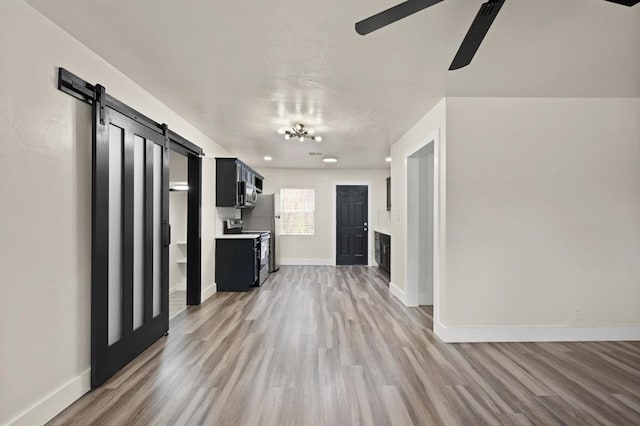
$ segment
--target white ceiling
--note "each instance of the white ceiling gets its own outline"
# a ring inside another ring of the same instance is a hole
[[[28,2],[219,143],[255,167],[328,167],[317,158],[307,155],[312,150],[339,157],[338,167],[385,167],[390,145],[444,96],[640,97],[640,5],[631,9],[600,0],[508,0],[471,65],[453,73],[446,71],[482,0],[449,0],[363,38],[354,32],[354,23],[401,0],[108,0],[27,0]],[[324,138],[322,143],[285,141],[276,130],[300,121],[313,128]],[[269,164],[262,159],[264,154],[274,157]]]

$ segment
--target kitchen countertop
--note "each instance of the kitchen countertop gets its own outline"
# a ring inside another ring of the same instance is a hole
[[[216,239],[257,239],[261,237],[261,235],[256,233],[257,234],[224,234],[220,236],[216,237]]]
[[[386,230],[378,229],[374,229],[374,233],[375,232],[383,234],[390,236],[391,236],[391,235],[390,231]]]

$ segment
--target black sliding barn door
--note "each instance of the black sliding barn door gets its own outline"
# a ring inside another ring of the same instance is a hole
[[[96,85],[96,91],[101,91],[93,105],[92,281],[91,308],[91,387],[96,388],[167,332],[169,323],[168,310],[168,282],[169,210],[168,139],[166,125],[163,135],[109,107],[109,103],[105,102],[104,88]]]
[[[368,265],[368,186],[359,186],[345,185],[343,186],[337,186],[336,213],[337,234],[336,237],[336,265]]]

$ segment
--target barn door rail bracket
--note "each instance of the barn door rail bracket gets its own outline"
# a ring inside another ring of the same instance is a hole
[[[104,108],[107,106],[160,134],[167,139],[171,149],[186,155],[193,155],[199,157],[204,157],[205,155],[201,147],[196,145],[159,123],[144,115],[108,94],[102,85],[98,84],[92,84],[77,76],[64,68],[60,67],[58,70],[58,89],[63,92],[81,101],[91,105],[95,102],[100,102],[100,118],[101,124],[104,124]]]

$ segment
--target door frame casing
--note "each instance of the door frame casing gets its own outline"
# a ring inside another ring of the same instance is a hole
[[[202,300],[202,200],[202,158],[191,154],[187,156],[188,167],[187,167],[189,191],[187,197],[187,247],[186,304],[190,306],[195,305],[200,305]]]
[[[439,307],[441,276],[441,263],[444,259],[444,216],[441,211],[444,204],[444,198],[441,175],[444,165],[442,161],[444,155],[441,150],[441,139],[440,130],[438,129],[424,139],[425,142],[416,147],[402,159],[406,162],[422,149],[432,144],[434,157],[433,178],[433,315],[434,319],[433,324],[434,330],[440,326],[440,311]],[[405,256],[405,281],[406,285],[404,302],[406,306],[413,307],[419,306],[419,281],[410,279],[409,269],[419,267],[408,262],[409,256]],[[408,206],[409,199],[413,194],[409,192],[409,168],[405,167],[405,180],[407,187],[407,195],[404,201],[405,209],[406,239],[404,243],[406,254],[412,245],[412,234],[408,232],[412,225],[409,221],[410,217]]]
[[[373,229],[371,225],[372,199],[371,192],[372,185],[370,181],[337,181],[332,183],[332,208],[333,212],[332,217],[332,266],[337,266],[337,186],[367,186],[368,201],[367,205],[369,222],[368,220],[367,251],[367,266],[371,266],[373,259],[373,243],[372,239],[373,235]]]

